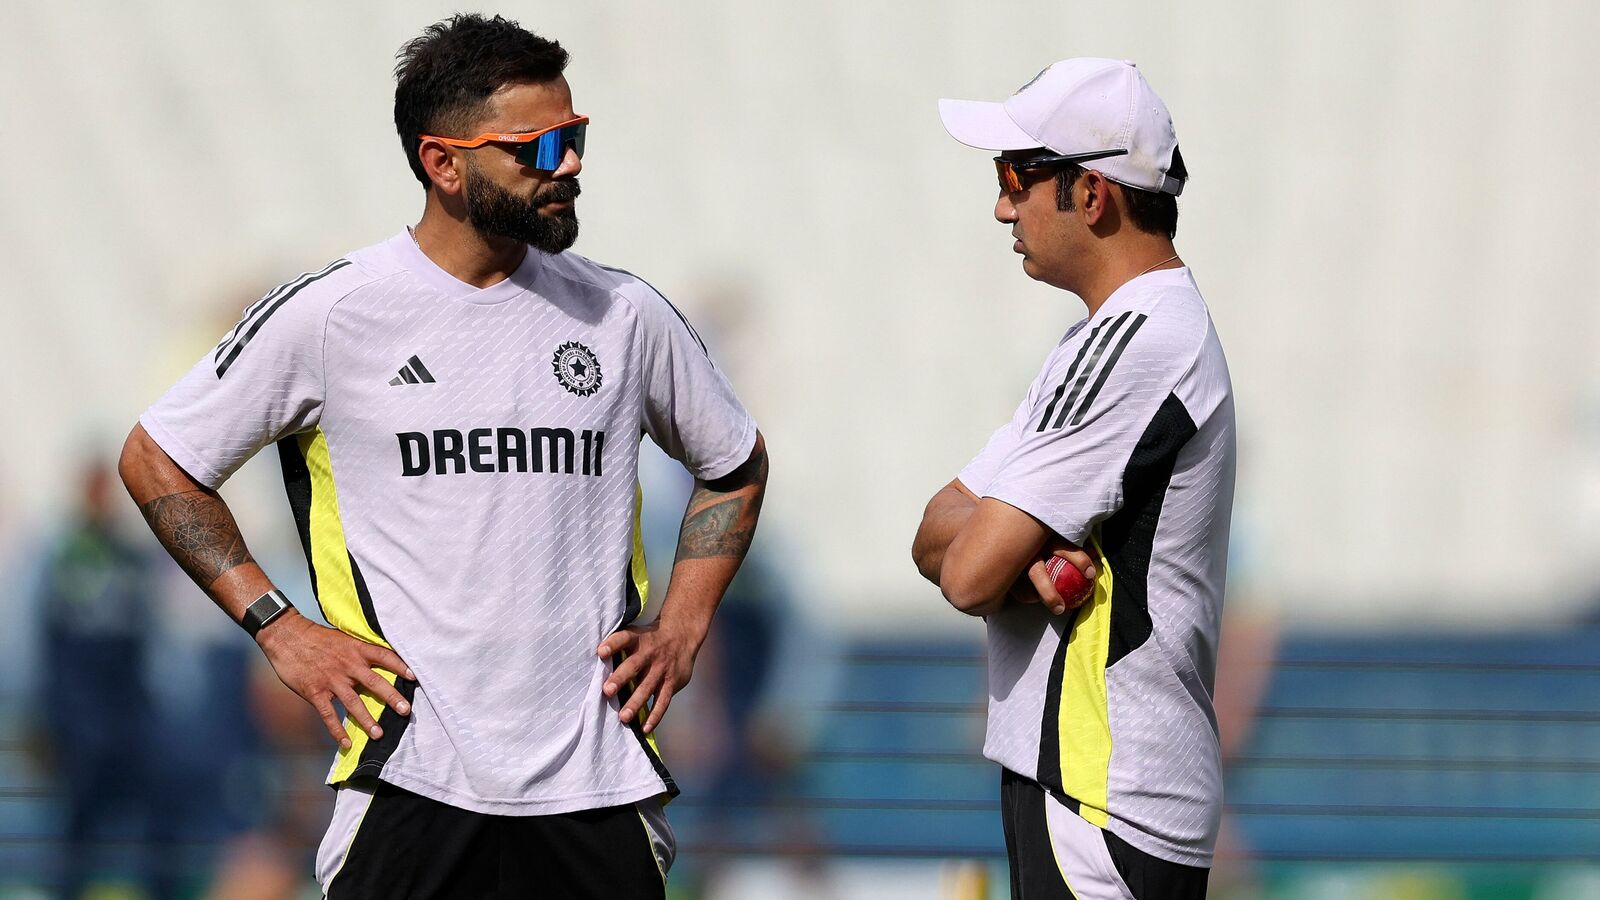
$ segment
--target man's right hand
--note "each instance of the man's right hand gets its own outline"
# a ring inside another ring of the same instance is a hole
[[[368,735],[377,740],[383,733],[359,695],[363,690],[402,715],[409,715],[411,707],[397,689],[372,670],[376,667],[414,679],[414,674],[393,650],[361,641],[338,630],[319,625],[292,610],[259,631],[257,641],[282,682],[316,709],[331,736],[345,750],[353,744],[333,706],[335,698]]]

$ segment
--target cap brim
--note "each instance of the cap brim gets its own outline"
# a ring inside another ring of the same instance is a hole
[[[1043,146],[1041,141],[1022,130],[1005,111],[1003,104],[996,102],[940,99],[938,103],[941,120],[948,133],[959,142],[978,149],[998,151],[1030,149]]]

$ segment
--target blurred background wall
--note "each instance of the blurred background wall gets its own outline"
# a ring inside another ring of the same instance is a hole
[[[499,9],[570,47],[576,106],[595,119],[585,174],[581,253],[642,272],[689,312],[731,320],[719,348],[771,439],[778,465],[770,513],[802,551],[797,563],[830,619],[855,624],[935,624],[905,551],[924,499],[953,474],[1011,408],[1047,350],[1083,310],[1076,299],[1026,280],[990,212],[994,191],[987,158],[946,138],[933,110],[936,97],[1002,98],[1051,60],[1077,54],[1134,58],[1172,108],[1193,179],[1183,198],[1179,245],[1207,293],[1235,370],[1242,432],[1238,536],[1251,586],[1291,620],[1359,626],[1498,621],[1507,591],[1539,597],[1520,617],[1558,619],[1591,596],[1600,501],[1600,326],[1589,157],[1600,136],[1589,55],[1600,32],[1600,7],[1558,2],[1148,3],[1141,4],[888,2],[512,4]],[[0,345],[13,376],[3,413],[26,427],[1,450],[7,502],[30,514],[48,505],[68,462],[64,449],[120,432],[241,306],[275,283],[416,220],[421,206],[391,126],[392,57],[399,44],[456,6],[425,2],[232,4],[8,3],[0,35],[0,130],[17,154],[0,220],[6,323]]]
[[[1600,6],[1585,2],[1108,3],[818,2],[506,3],[493,8],[568,46],[576,109],[593,117],[583,179],[581,254],[642,273],[698,323],[769,437],[775,471],[762,533],[797,612],[823,640],[874,641],[888,635],[974,643],[978,632],[916,577],[907,549],[923,505],[1009,414],[1046,353],[1083,310],[1076,298],[1028,281],[991,213],[996,188],[987,155],[950,141],[936,119],[937,97],[1002,98],[1056,58],[1096,55],[1135,59],[1171,109],[1193,177],[1182,199],[1178,245],[1206,294],[1232,364],[1242,435],[1230,605],[1294,634],[1456,634],[1469,641],[1514,628],[1560,627],[1592,615],[1600,588],[1600,274],[1592,170],[1600,119],[1590,55],[1600,39]],[[0,137],[10,152],[0,213],[1,412],[12,433],[0,446],[0,536],[18,586],[47,525],[72,509],[82,460],[115,449],[136,416],[268,288],[417,220],[422,204],[392,129],[392,65],[396,47],[457,6],[435,2],[222,4],[11,1],[0,13]],[[304,579],[269,453],[225,491],[275,577]],[[0,617],[1,674],[16,689],[31,673],[19,588]],[[198,642],[218,625],[198,593],[175,588],[163,615]]]

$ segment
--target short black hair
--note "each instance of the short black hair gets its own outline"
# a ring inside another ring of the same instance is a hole
[[[461,133],[483,114],[489,97],[508,83],[543,83],[559,78],[569,60],[569,54],[559,43],[539,36],[498,15],[488,18],[478,14],[460,14],[428,26],[421,35],[403,45],[397,55],[394,115],[396,128],[413,174],[426,189],[431,184],[418,156],[420,134],[471,137]]]
[[[1170,239],[1175,237],[1178,217],[1177,199],[1175,195],[1132,187],[1118,183],[1126,200],[1125,206],[1128,219],[1139,231],[1152,234],[1163,234]],[[1071,189],[1085,169],[1076,164],[1068,164],[1056,173],[1056,195],[1058,210],[1069,211],[1073,209]],[[1175,146],[1169,175],[1186,182],[1188,174],[1179,150]]]

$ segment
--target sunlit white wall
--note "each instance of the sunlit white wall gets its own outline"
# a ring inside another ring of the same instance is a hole
[[[1593,174],[1600,127],[1590,56],[1600,40],[1600,7],[1585,2],[1105,3],[840,2],[793,4],[684,2],[510,3],[497,9],[568,46],[577,109],[594,117],[585,168],[581,253],[640,272],[701,321],[768,435],[774,460],[768,517],[817,613],[847,626],[961,627],[909,565],[908,545],[923,503],[1003,420],[1081,303],[1026,279],[990,211],[996,190],[988,158],[945,137],[933,107],[939,96],[1001,98],[1058,57],[1100,55],[1136,59],[1172,109],[1193,179],[1183,198],[1179,246],[1207,294],[1233,365],[1241,427],[1237,584],[1294,623],[1385,627],[1402,621],[1493,625],[1569,617],[1600,578],[1594,552],[1600,520],[1600,292]],[[417,219],[421,199],[392,133],[392,56],[398,45],[455,7],[433,2],[106,3],[8,3],[0,16],[0,121],[7,202],[0,206],[0,351],[5,361],[0,502],[29,518],[54,502],[73,449],[93,433],[116,436],[259,292]]]

